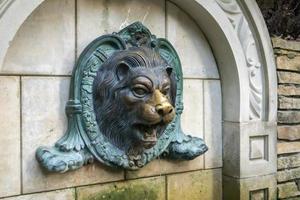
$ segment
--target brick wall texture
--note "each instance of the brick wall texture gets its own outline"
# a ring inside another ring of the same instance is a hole
[[[277,65],[278,87],[278,153],[278,172],[277,176],[278,188],[278,199],[300,199],[300,42],[283,40],[284,39],[274,38],[272,40]]]

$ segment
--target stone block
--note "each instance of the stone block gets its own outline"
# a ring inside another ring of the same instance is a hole
[[[203,89],[203,82],[202,80],[190,79],[185,79],[183,85],[183,98],[184,108],[181,119],[183,131],[187,134],[203,138],[203,130],[204,132],[203,126],[204,122],[203,107],[203,98],[204,94]]]
[[[278,73],[277,71],[278,77],[278,83],[285,83],[296,84],[300,84],[300,74],[298,73],[291,72],[287,72],[279,71]]]
[[[300,51],[300,43],[298,41],[286,40],[282,39],[279,37],[273,37],[272,40],[273,48],[278,48],[285,49],[289,50]]]
[[[204,170],[186,173],[170,175],[166,178],[168,182],[167,185],[168,200],[188,199],[191,200],[221,200],[222,198],[222,173],[221,169],[215,169],[213,170]]]
[[[167,38],[174,46],[180,58],[182,66],[183,72],[184,77],[189,78],[219,78],[217,66],[211,49],[204,35],[197,24],[191,18],[188,14],[183,11],[174,4],[167,0]]]
[[[139,21],[145,24],[149,28],[151,32],[159,37],[165,37],[165,2],[161,0],[154,0],[150,1],[146,0],[116,0],[112,1],[102,0],[78,0],[77,9],[78,7],[77,13],[78,19],[77,17],[78,45],[78,53],[82,52],[82,51],[91,41],[100,36],[104,34],[110,34],[113,32],[117,32],[128,25],[134,22]]]
[[[45,74],[66,75],[71,74],[75,59],[75,0],[52,0],[50,1],[46,1],[39,6],[28,18],[20,28],[12,42],[7,53],[3,66],[0,70],[0,73],[29,74]]]
[[[282,55],[284,56],[278,56],[277,59],[277,68],[280,69],[294,71],[300,71],[300,56],[296,56],[293,58],[289,58],[288,56]]]
[[[77,200],[85,200],[90,199],[90,200],[94,199],[109,200],[115,199],[116,200],[141,200],[145,199],[150,200],[165,200],[165,186],[166,186],[164,177],[156,177],[152,178],[148,178],[128,181],[122,182],[110,183],[112,184],[97,185],[82,187],[77,188]]]
[[[277,189],[276,187],[277,185],[275,173],[270,175],[261,176],[251,177],[253,178],[238,179],[226,176],[223,176],[223,199],[234,200],[276,200],[277,198]]]
[[[295,182],[289,182],[282,184],[278,184],[278,198],[280,199],[285,198],[294,197],[298,195],[300,195],[300,191],[299,191],[297,186]]]
[[[300,196],[296,196],[298,197],[291,197],[284,200],[299,200]]]
[[[300,168],[294,168],[294,169],[279,171],[277,173],[277,181],[280,182],[284,182],[296,179],[299,179],[300,177]]]
[[[300,142],[285,142],[281,141],[277,143],[277,153],[278,155],[291,153],[295,153],[300,152]]]
[[[278,156],[277,165],[278,170],[284,169],[288,169],[298,167],[300,167],[300,154],[295,154],[291,155],[287,155],[279,157]]]
[[[294,111],[278,111],[278,123],[280,123],[285,124],[283,123],[291,124],[295,124],[300,123],[300,111],[292,110]]]
[[[124,178],[123,170],[118,170],[109,168],[97,163],[86,166],[78,170],[64,174],[48,173],[42,170],[36,161],[35,154],[36,149],[40,146],[52,146],[63,134],[67,127],[67,120],[64,112],[66,103],[68,98],[69,82],[69,78],[61,77],[24,77],[22,80],[22,134],[23,170],[23,189],[25,193],[43,191],[75,186],[105,182],[120,180]]]
[[[279,109],[300,109],[300,98],[290,97],[279,96],[278,98],[279,102],[279,106],[278,104]]]
[[[126,179],[133,179],[141,177],[157,176],[158,175],[170,174],[174,173],[192,171],[201,169],[205,168],[203,167],[204,163],[204,159],[203,156],[199,156],[193,160],[185,161],[187,160],[179,160],[159,159],[153,160],[144,167],[136,171],[126,170]]]
[[[276,145],[277,138],[274,133],[276,130],[276,123],[259,123],[255,122],[241,123],[223,122],[223,175],[238,178],[247,178],[255,176],[262,176],[266,174],[271,174],[276,172],[277,157],[276,152]]]
[[[299,140],[300,138],[300,125],[291,126],[287,126],[287,125],[285,126],[278,126],[277,129],[278,134],[278,138],[284,140],[291,140],[289,141]]]
[[[300,86],[296,85],[278,85],[278,95],[293,96],[300,96]]]
[[[0,156],[1,160],[0,169],[0,197],[20,194],[21,190],[21,172],[20,168],[21,164],[20,157],[20,84],[19,77],[9,76],[10,77],[0,76],[0,139],[1,143],[0,150]]]
[[[240,163],[241,165],[239,154],[240,156],[240,146],[239,144],[241,139],[240,138],[240,127],[235,123],[229,123],[223,122],[223,135],[224,133],[223,142],[223,161],[224,159],[223,173],[232,176],[238,177],[240,173]],[[245,147],[248,148],[250,147]]]
[[[204,155],[205,162],[205,168],[215,168],[222,167],[222,109],[222,98],[220,81],[216,80],[205,80],[204,83],[204,134],[205,142],[209,149]]]
[[[75,200],[75,193],[74,189],[67,189],[65,190],[59,190],[50,192],[46,192],[34,194],[24,195],[14,197],[6,198],[2,199],[5,200]]]

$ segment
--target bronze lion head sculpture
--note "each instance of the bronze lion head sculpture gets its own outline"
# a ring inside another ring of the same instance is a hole
[[[103,64],[102,68],[98,70],[93,86],[94,94],[94,108],[96,115],[98,125],[100,130],[108,139],[108,140],[119,148],[127,152],[127,154],[135,156],[141,154],[144,149],[148,149],[154,146],[159,138],[163,133],[167,125],[174,119],[175,113],[176,82],[173,70],[157,52],[149,48],[143,48],[131,47],[129,49],[117,52],[106,61]]]
[[[120,167],[127,169],[134,170],[144,166],[152,160],[160,156],[172,159],[181,159],[188,160],[193,159],[207,151],[207,147],[202,139],[185,134],[181,127],[181,116],[183,109],[183,75],[180,60],[173,46],[165,39],[156,37],[141,22],[135,22],[116,33],[100,36],[90,43],[81,54],[74,68],[70,89],[70,97],[66,107],[66,113],[68,117],[68,128],[65,134],[56,142],[54,147],[39,147],[36,152],[37,161],[48,171],[61,172],[77,169],[96,160],[109,166]]]

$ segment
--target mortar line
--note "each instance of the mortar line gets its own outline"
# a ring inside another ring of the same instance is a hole
[[[165,200],[168,200],[168,175],[165,175]]]
[[[218,78],[214,78],[204,77],[187,77],[189,76],[185,77],[184,75],[183,79],[186,80],[213,80],[222,81]]]
[[[168,15],[167,4],[167,0],[165,0],[165,37],[167,40],[168,36],[168,20],[167,19]]]
[[[22,148],[23,144],[23,140],[22,133],[23,133],[22,128],[23,127],[22,122],[22,109],[23,111],[22,104],[22,76],[19,76],[19,105],[20,103],[19,108],[20,108],[19,112],[20,118],[19,117],[20,122],[19,126],[20,142],[20,186],[21,194],[23,194],[23,152]]]
[[[75,39],[74,43],[75,43],[74,56],[75,64],[76,62],[78,52],[77,47],[78,49],[78,42],[77,44],[78,36],[78,32],[77,34],[78,28],[78,19],[77,21],[78,15],[78,0],[74,0],[75,2],[75,12],[74,10],[75,14],[75,22],[74,26],[75,24],[74,30],[75,28]]]
[[[75,200],[77,200],[78,199],[77,188],[78,187],[74,187],[75,196]]]
[[[25,196],[30,195],[41,194],[53,192],[59,192],[67,190],[71,190],[74,189],[74,191],[76,187],[74,186],[70,187],[61,188],[46,190],[31,192],[21,194],[13,195],[6,196],[0,197],[0,200],[3,199],[17,197]],[[86,186],[88,186],[87,184]]]
[[[59,75],[43,74],[0,74],[0,77],[7,76],[12,77],[10,76],[14,76],[29,77],[71,77],[71,75]]]
[[[205,136],[205,131],[206,133],[205,128],[205,107],[206,109],[205,100],[205,87],[204,85],[206,81],[203,80],[202,83],[202,92],[203,106],[202,104],[203,108],[202,110],[203,122],[203,127],[202,131],[203,135],[202,138],[203,136],[203,141],[206,145]],[[204,170],[206,168],[205,161],[205,152],[203,155],[203,166]]]
[[[290,69],[277,68],[277,72],[286,72],[290,73],[288,72],[296,74],[300,74],[300,72],[298,71],[297,71]],[[296,82],[295,84],[297,84]],[[299,84],[299,83],[298,82],[298,84]]]
[[[168,200],[168,179],[167,175],[163,176],[165,177],[165,200]]]

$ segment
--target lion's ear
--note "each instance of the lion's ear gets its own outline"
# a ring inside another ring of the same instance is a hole
[[[171,76],[173,69],[172,67],[168,66],[166,69],[167,74],[170,76]]]
[[[128,73],[129,69],[129,67],[126,63],[122,62],[117,66],[116,73],[119,80],[125,79],[123,78],[126,77]]]

